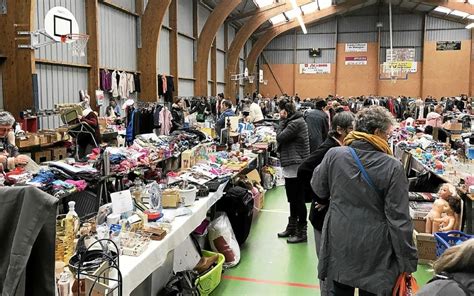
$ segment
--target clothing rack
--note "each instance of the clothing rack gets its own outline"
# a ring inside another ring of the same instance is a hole
[[[141,74],[141,71],[132,70],[128,70],[119,68],[113,68],[103,67],[98,68],[101,70],[105,70],[113,72],[114,71],[124,72],[134,74]]]

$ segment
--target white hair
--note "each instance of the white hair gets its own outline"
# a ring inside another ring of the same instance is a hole
[[[7,111],[0,111],[0,125],[5,126],[12,126],[15,122],[15,120],[11,113]]]

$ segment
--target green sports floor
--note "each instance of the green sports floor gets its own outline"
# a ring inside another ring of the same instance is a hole
[[[320,295],[317,277],[317,259],[315,251],[314,238],[312,226],[308,225],[308,243],[292,245],[287,244],[285,239],[278,239],[276,233],[283,230],[286,225],[288,214],[288,207],[284,187],[280,186],[269,191],[265,194],[265,204],[263,209],[254,220],[250,234],[245,244],[241,249],[241,262],[235,267],[224,271],[221,283],[213,292],[211,296],[226,295],[310,295],[316,296]],[[432,276],[427,265],[419,265],[415,276],[420,286],[424,285]]]

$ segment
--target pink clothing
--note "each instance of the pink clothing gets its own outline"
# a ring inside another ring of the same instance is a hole
[[[434,112],[429,112],[426,118],[426,126],[438,127],[442,127],[443,120],[443,116],[438,113]]]
[[[169,135],[172,125],[172,115],[168,108],[167,107],[163,107],[159,114],[159,118],[161,127],[160,132],[161,135]]]

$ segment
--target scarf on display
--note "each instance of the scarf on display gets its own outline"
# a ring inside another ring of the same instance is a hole
[[[380,137],[376,135],[362,132],[353,131],[348,134],[344,140],[344,145],[346,146],[350,145],[353,141],[358,140],[362,140],[368,142],[372,145],[378,150],[387,154],[392,155],[394,155],[393,154],[389,146],[387,141]]]

